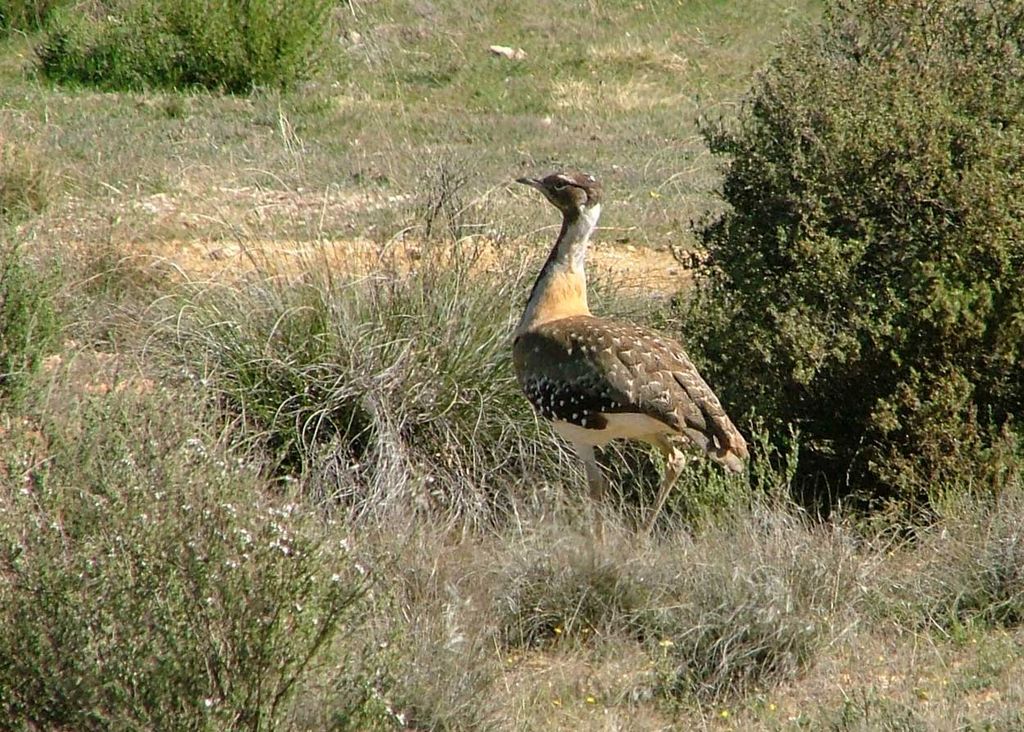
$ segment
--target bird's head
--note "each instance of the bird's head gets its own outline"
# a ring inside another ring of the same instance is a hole
[[[594,176],[578,172],[561,172],[551,174],[543,178],[534,178],[524,177],[516,180],[520,183],[535,188],[545,195],[549,201],[566,215],[574,217],[585,211],[595,208],[600,204],[601,186]]]

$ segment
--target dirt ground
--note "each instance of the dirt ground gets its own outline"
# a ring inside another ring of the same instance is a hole
[[[272,240],[252,240],[241,242],[227,242],[220,240],[195,239],[132,243],[124,255],[151,259],[152,265],[167,268],[190,280],[228,280],[257,271],[271,272],[288,276],[324,266],[356,275],[372,275],[376,270],[411,269],[431,255],[432,246],[412,241],[398,241],[384,245],[365,239],[302,241]],[[588,268],[591,277],[633,291],[647,291],[656,296],[672,295],[689,282],[692,273],[680,264],[669,250],[610,243],[595,243],[589,253]],[[477,267],[485,271],[499,271],[521,266],[539,266],[547,252],[547,243],[503,248],[485,240],[470,240],[457,244]]]

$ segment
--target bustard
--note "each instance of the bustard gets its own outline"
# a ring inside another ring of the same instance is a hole
[[[574,172],[552,174],[542,179],[520,178],[518,182],[538,189],[563,215],[560,233],[534,285],[514,335],[513,356],[516,376],[528,400],[542,416],[552,421],[556,432],[570,442],[584,463],[591,496],[599,502],[607,489],[607,480],[597,462],[594,449],[616,439],[637,439],[656,445],[666,458],[666,469],[653,506],[642,528],[649,532],[685,462],[684,445],[689,441],[731,472],[741,472],[747,453],[746,442],[678,343],[642,326],[592,316],[588,306],[585,264],[586,250],[601,213],[601,186],[593,176]]]

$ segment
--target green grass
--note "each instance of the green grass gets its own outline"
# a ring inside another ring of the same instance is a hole
[[[699,112],[734,103],[783,30],[813,16],[817,4],[692,2],[601,5],[583,14],[570,5],[460,7],[456,2],[418,8],[391,3],[356,4],[343,13],[324,72],[291,95],[264,91],[248,97],[166,93],[119,94],[46,88],[23,72],[31,60],[30,45],[18,37],[7,41],[0,66],[0,104],[16,112],[5,119],[6,134],[37,140],[45,157],[54,160],[74,202],[89,202],[71,234],[98,240],[225,235],[224,224],[239,225],[272,193],[302,191],[316,200],[326,195],[379,194],[392,215],[361,215],[358,207],[328,206],[323,224],[331,236],[369,235],[384,240],[415,221],[417,190],[427,160],[471,161],[472,223],[493,225],[495,207],[510,208],[520,222],[535,211],[504,193],[506,183],[520,174],[566,164],[594,169],[615,193],[604,222],[638,243],[688,240],[687,223],[706,208],[716,176],[693,125]],[[165,194],[175,205],[175,216],[151,216],[143,206],[146,195]],[[516,63],[492,56],[486,48],[495,42],[524,47],[528,58]],[[308,228],[266,207],[284,232],[308,237]],[[64,221],[71,211],[63,207],[53,218]]]
[[[233,97],[201,92],[109,93],[49,86],[28,69],[38,37],[11,34],[0,47],[0,137],[24,143],[49,178],[45,205],[23,208],[5,240],[15,245],[23,304],[41,296],[55,311],[51,337],[20,340],[19,402],[0,410],[0,716],[2,729],[489,730],[669,729],[722,730],[1015,729],[1024,700],[1020,587],[1021,485],[1012,475],[999,502],[949,501],[932,526],[902,532],[835,516],[825,524],[784,501],[798,454],[769,454],[762,435],[750,477],[728,482],[712,465],[688,469],[652,538],[637,537],[634,525],[659,471],[646,450],[608,451],[603,457],[621,491],[604,507],[607,541],[596,545],[580,469],[518,395],[508,364],[508,335],[557,220],[509,181],[571,163],[602,175],[610,198],[601,243],[688,246],[688,220],[714,209],[717,168],[697,136],[697,116],[730,112],[781,34],[817,17],[817,2],[719,2],[545,4],[349,3],[335,9],[339,29],[321,73],[297,90]],[[676,329],[662,305],[599,275],[593,284],[594,309]],[[491,43],[522,47],[528,56],[515,62],[489,55]],[[364,244],[349,262],[332,246],[339,241]]]
[[[50,270],[48,265],[38,261],[33,262],[25,251],[26,247],[13,236],[8,238],[0,232],[0,404],[8,407],[16,405],[31,387],[31,377],[38,370],[60,332],[60,318],[55,308],[57,273]]]

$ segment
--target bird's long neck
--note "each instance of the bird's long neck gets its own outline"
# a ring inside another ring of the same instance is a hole
[[[570,214],[565,214],[558,238],[533,287],[523,315],[516,330],[516,336],[543,323],[571,316],[589,314],[585,268],[585,258],[591,235],[596,227],[600,214],[600,203]]]

